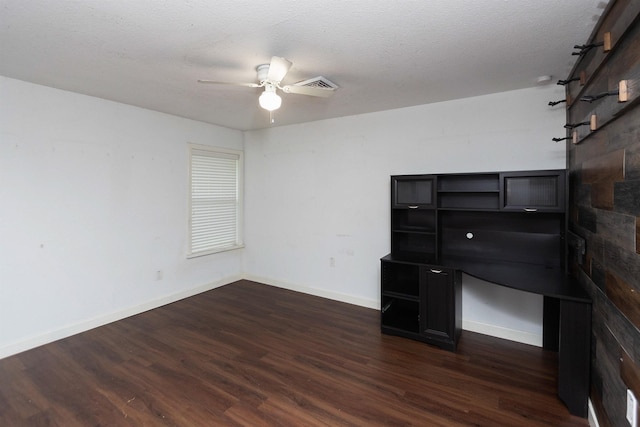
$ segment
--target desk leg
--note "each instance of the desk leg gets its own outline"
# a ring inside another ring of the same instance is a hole
[[[554,298],[545,296],[543,303],[543,341],[542,345],[545,350],[553,351],[557,352],[559,348],[560,302],[557,298]]]
[[[560,300],[560,336],[558,357],[559,361],[558,378],[558,394],[560,398],[567,406],[571,414],[587,418],[589,389],[591,322],[591,304],[587,303],[565,300]]]

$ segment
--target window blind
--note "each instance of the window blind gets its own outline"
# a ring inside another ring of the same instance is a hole
[[[190,192],[191,204],[190,227],[190,246],[189,255],[196,256],[235,248],[241,246],[239,227],[240,198],[239,193],[240,154],[210,150],[191,148],[191,169]]]

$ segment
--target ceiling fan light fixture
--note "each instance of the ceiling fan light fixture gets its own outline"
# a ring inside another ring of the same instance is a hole
[[[282,100],[280,96],[276,92],[276,88],[270,84],[265,85],[265,91],[260,95],[259,100],[259,105],[264,109],[268,111],[273,111],[279,109],[281,105]]]
[[[282,101],[281,97],[277,94],[277,89],[289,94],[305,95],[315,97],[326,98],[333,95],[338,86],[321,76],[291,85],[287,85],[281,86],[280,84],[285,77],[292,65],[291,61],[281,57],[273,56],[269,64],[261,64],[256,67],[257,77],[259,83],[241,83],[210,80],[198,80],[199,83],[207,83],[240,86],[252,88],[259,88],[264,87],[264,91],[260,95],[258,100],[260,107],[272,113],[281,107]]]

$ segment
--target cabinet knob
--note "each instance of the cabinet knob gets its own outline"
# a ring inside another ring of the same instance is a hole
[[[527,212],[537,212],[538,209],[534,208],[524,208],[524,211]]]
[[[416,205],[409,205],[408,208],[411,209],[417,209],[420,207]]]
[[[443,270],[437,269],[430,269],[431,272],[437,274],[442,274],[443,272]]]

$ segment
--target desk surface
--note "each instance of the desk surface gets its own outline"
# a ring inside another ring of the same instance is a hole
[[[538,265],[513,262],[496,262],[492,260],[474,259],[467,257],[452,257],[442,258],[433,263],[403,260],[395,258],[390,254],[381,259],[390,261],[403,262],[411,264],[436,265],[459,270],[474,277],[494,283],[502,286],[555,298],[583,302],[591,302],[590,298],[577,282],[558,268],[548,268]]]

